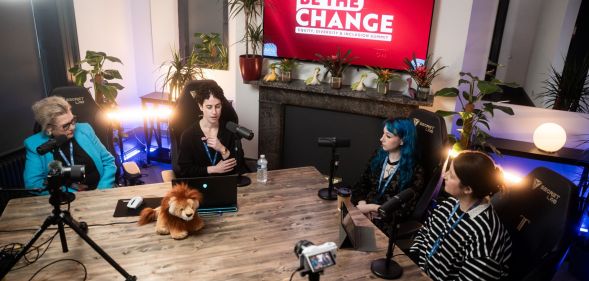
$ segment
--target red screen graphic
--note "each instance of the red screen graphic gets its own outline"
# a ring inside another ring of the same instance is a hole
[[[317,60],[316,52],[325,56],[336,54],[339,48],[342,54],[351,49],[351,56],[356,58],[351,64],[383,67],[397,69],[405,69],[403,58],[411,58],[414,53],[418,59],[426,59],[434,0],[264,0],[264,55],[268,57],[293,58],[304,60]]]

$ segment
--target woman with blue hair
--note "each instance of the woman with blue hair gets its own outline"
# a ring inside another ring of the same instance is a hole
[[[388,233],[389,226],[381,221],[377,211],[379,207],[401,191],[410,188],[416,192],[416,197],[405,205],[408,206],[400,212],[401,220],[412,212],[423,189],[423,168],[416,163],[415,146],[416,130],[412,120],[405,118],[386,119],[383,128],[383,134],[380,140],[381,146],[371,158],[361,178],[352,188],[352,202],[378,226],[384,233]]]

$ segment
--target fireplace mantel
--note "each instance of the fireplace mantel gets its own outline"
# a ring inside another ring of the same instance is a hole
[[[282,168],[282,151],[284,127],[284,109],[286,105],[290,105],[342,112],[384,118],[408,116],[410,111],[421,106],[431,106],[433,102],[433,96],[425,101],[418,101],[404,95],[400,92],[390,91],[387,95],[378,94],[375,89],[370,88],[362,92],[351,90],[349,86],[344,85],[341,90],[331,89],[328,84],[324,84],[313,86],[306,86],[302,80],[294,80],[289,83],[273,82],[258,82],[259,90],[259,150],[261,154],[265,154],[271,169]]]

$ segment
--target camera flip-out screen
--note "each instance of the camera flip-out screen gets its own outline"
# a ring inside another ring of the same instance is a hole
[[[307,261],[311,268],[312,272],[317,272],[322,270],[327,267],[334,265],[335,263],[330,251],[325,252],[321,253],[315,255],[307,256]]]

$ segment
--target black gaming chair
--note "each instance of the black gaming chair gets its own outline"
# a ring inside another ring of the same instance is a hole
[[[492,203],[501,220],[510,233],[512,241],[512,255],[510,261],[510,280],[551,280],[556,272],[574,237],[579,222],[578,199],[578,193],[577,186],[559,174],[547,168],[540,167],[528,174],[521,185],[502,192],[493,196]]]
[[[397,234],[398,246],[402,249],[407,249],[411,244],[414,237],[421,226],[424,219],[430,210],[435,206],[438,195],[442,185],[442,174],[447,166],[449,145],[446,126],[443,118],[435,113],[421,109],[416,109],[409,114],[409,118],[413,120],[416,128],[416,142],[417,162],[424,168],[424,190],[417,202],[414,210],[409,219],[401,223]]]
[[[50,96],[61,96],[69,102],[72,107],[72,113],[77,116],[78,122],[89,123],[100,141],[115,158],[115,162],[117,167],[117,171],[115,175],[115,183],[119,183],[120,177],[120,173],[121,163],[119,155],[115,151],[113,133],[110,123],[106,117],[106,113],[100,108],[86,88],[78,86],[67,86],[55,88],[51,93]],[[35,131],[40,131],[40,127],[37,123]]]
[[[194,123],[201,119],[202,115],[196,100],[196,95],[204,89],[207,89],[213,86],[218,86],[214,80],[193,80],[186,84],[180,97],[177,99],[173,117],[169,122],[169,126],[171,142],[171,152],[172,166],[175,170],[177,166],[179,145],[182,133]],[[238,117],[236,112],[232,105],[229,103],[223,105],[220,122],[220,126],[224,127],[228,121],[238,123]]]

